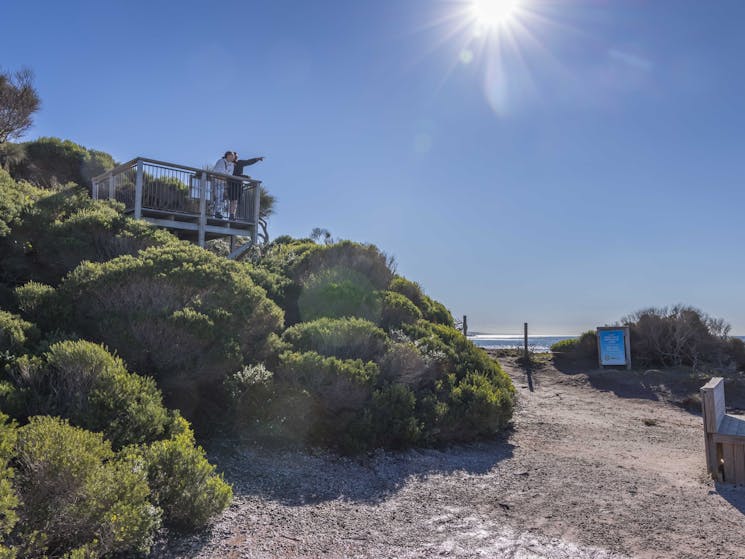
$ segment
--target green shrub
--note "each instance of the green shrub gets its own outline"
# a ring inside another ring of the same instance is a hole
[[[33,417],[28,424],[18,430],[18,441],[16,447],[16,486],[21,497],[19,535],[25,557],[56,556],[84,547],[93,558],[128,552],[147,553],[159,524],[159,512],[148,500],[150,492],[144,471],[138,470],[116,457],[109,444],[101,435],[70,426],[61,419],[48,417]]]
[[[266,368],[264,364],[248,365],[227,378],[224,383],[228,398],[233,423],[235,427],[245,426],[253,421],[257,421],[269,419],[267,413],[275,396],[274,374]]]
[[[441,366],[438,360],[422,354],[414,343],[408,342],[397,342],[391,344],[388,351],[382,358],[379,363],[381,378],[388,382],[401,384],[417,388],[430,384],[441,375]]]
[[[62,315],[63,309],[56,295],[56,290],[51,286],[41,283],[31,281],[15,288],[14,293],[17,303],[18,308],[22,316],[40,326],[45,331],[53,331],[62,319]]]
[[[403,294],[391,291],[383,291],[382,297],[381,326],[387,330],[399,328],[404,324],[410,324],[415,322],[423,317],[422,313],[416,305]]]
[[[479,372],[495,378],[502,386],[511,387],[512,383],[496,362],[487,355],[485,351],[477,347],[471,342],[459,331],[451,327],[421,320],[412,325],[404,325],[402,329],[416,344],[420,351],[427,356],[443,363],[445,372],[455,372],[458,381],[470,372]]]
[[[359,276],[365,277],[374,290],[384,290],[393,277],[387,257],[374,245],[357,243],[350,241],[342,241],[337,243],[320,247],[315,250],[308,251],[303,259],[298,262],[291,272],[291,277],[305,284],[305,279],[317,274],[323,270],[338,269],[353,271]]]
[[[223,480],[222,475],[215,474],[215,467],[207,462],[203,448],[195,446],[194,435],[183,419],[183,427],[181,432],[169,439],[158,441],[138,449],[132,448],[128,450],[129,459],[135,463],[141,460],[145,467],[155,503],[163,510],[165,524],[179,530],[191,530],[200,528],[206,525],[211,517],[225,509],[232,501],[232,488]]]
[[[33,205],[36,199],[44,195],[42,191],[24,182],[16,182],[4,169],[0,168],[0,238],[6,237],[10,234],[12,229],[19,223],[22,217]]]
[[[22,144],[26,153],[26,158],[10,168],[14,177],[29,180],[34,183],[45,187],[72,182],[82,186],[90,187],[92,178],[114,167],[115,163],[113,159],[109,154],[99,151],[86,148],[69,140],[46,137]]]
[[[448,412],[445,420],[441,425],[443,432],[441,437],[447,440],[471,440],[482,437],[495,435],[505,428],[511,419],[514,407],[514,399],[512,391],[506,389],[489,376],[479,373],[469,373],[463,378],[454,384],[452,378],[448,380],[453,385],[448,397]]]
[[[363,411],[358,418],[351,422],[348,430],[345,434],[342,444],[343,450],[350,453],[356,453],[373,448],[387,448],[402,449],[420,442],[423,430],[420,420],[416,416],[416,396],[410,388],[399,384],[386,385],[373,393],[371,402]]]
[[[26,393],[28,415],[52,415],[66,417],[75,425],[93,431],[102,431],[117,449],[129,444],[153,441],[170,435],[174,418],[163,406],[161,394],[152,379],[127,372],[122,360],[111,355],[101,346],[85,341],[66,341],[54,344],[41,358],[24,358],[17,363],[19,385]]]
[[[364,361],[377,361],[386,350],[387,338],[385,332],[367,320],[356,318],[342,318],[336,319],[322,318],[309,322],[299,323],[285,330],[282,336],[283,340],[291,344],[295,351],[314,351],[322,355],[337,357],[341,359],[360,359]]]
[[[302,321],[310,321],[323,317],[337,318],[346,317],[359,317],[378,323],[381,315],[381,305],[379,296],[373,285],[367,277],[352,269],[336,267],[322,270],[311,275],[305,279],[298,300],[298,306],[299,316]]]
[[[16,508],[20,503],[12,485],[13,470],[8,466],[14,454],[17,436],[15,424],[8,422],[8,417],[0,411],[0,559],[11,559],[16,556],[13,550],[5,546],[6,539],[13,529],[18,519]]]
[[[262,361],[276,349],[276,337],[272,333],[282,325],[282,312],[248,276],[242,264],[220,258],[194,245],[180,243],[143,250],[138,257],[123,256],[104,263],[83,263],[65,279],[58,291],[71,308],[71,325],[81,334],[116,350],[133,369],[154,374],[165,391],[176,395],[177,407],[190,414],[199,405],[200,387],[224,380],[226,376],[246,363]]]
[[[394,277],[388,286],[388,290],[394,292],[399,293],[409,299],[420,311],[425,320],[439,324],[452,327],[454,326],[454,321],[450,312],[440,303],[430,298],[424,294],[419,284],[411,281],[399,276]]]
[[[18,354],[28,351],[29,347],[36,343],[40,336],[38,329],[35,325],[22,319],[20,316],[1,310],[0,311],[0,352],[9,352],[13,354]]]
[[[286,410],[285,415],[298,413],[309,419],[310,423],[307,427],[309,442],[338,446],[342,443],[349,424],[355,419],[370,399],[378,376],[378,366],[372,362],[365,363],[360,360],[343,360],[333,357],[324,357],[314,352],[297,353],[286,352],[281,355],[277,378],[297,394],[307,392],[310,409]],[[290,423],[297,423],[295,419],[290,419]]]
[[[550,349],[554,356],[559,358],[576,359],[597,359],[597,337],[596,332],[591,330],[583,333],[580,337],[566,340],[562,340],[551,345]]]

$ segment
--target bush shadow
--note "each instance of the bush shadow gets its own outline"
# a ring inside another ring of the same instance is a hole
[[[514,446],[504,438],[494,441],[482,442],[432,449],[419,448],[396,452],[379,450],[359,457],[345,457],[326,451],[288,449],[242,448],[226,449],[223,444],[219,452],[211,453],[211,459],[224,474],[226,481],[232,484],[236,497],[243,495],[258,496],[290,506],[311,505],[338,499],[367,504],[375,504],[386,500],[406,485],[407,481],[424,479],[432,475],[452,475],[458,473],[481,475],[488,473],[500,462],[512,457]]]
[[[692,413],[700,414],[701,410],[699,390],[711,376],[695,371],[688,367],[680,367],[664,369],[630,370],[623,368],[599,368],[595,360],[573,360],[557,357],[553,362],[555,369],[568,376],[584,375],[591,386],[599,390],[608,391],[621,398],[641,399],[669,402],[679,406]]]

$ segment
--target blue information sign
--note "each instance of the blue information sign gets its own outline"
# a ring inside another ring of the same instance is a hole
[[[601,365],[626,365],[626,346],[625,333],[624,329],[604,329],[598,331],[599,346],[600,352],[600,361]]]

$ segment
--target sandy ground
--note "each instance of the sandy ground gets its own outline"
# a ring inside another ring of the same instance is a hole
[[[403,453],[379,453],[360,459],[348,459],[322,453],[233,449],[220,450],[212,456],[234,487],[236,499],[209,531],[193,536],[163,540],[154,550],[153,557],[179,558],[366,557],[487,557],[575,559],[745,557],[745,489],[713,484],[705,475],[701,417],[627,385],[615,391],[611,377],[625,372],[562,373],[549,364],[533,372],[531,392],[525,371],[507,357],[500,360],[520,391],[514,430],[503,441],[462,446],[443,450],[414,450]]]

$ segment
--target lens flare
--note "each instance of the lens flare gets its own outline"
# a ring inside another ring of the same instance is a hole
[[[488,28],[499,27],[510,23],[516,15],[521,5],[521,0],[472,0],[471,11],[476,23]]]

